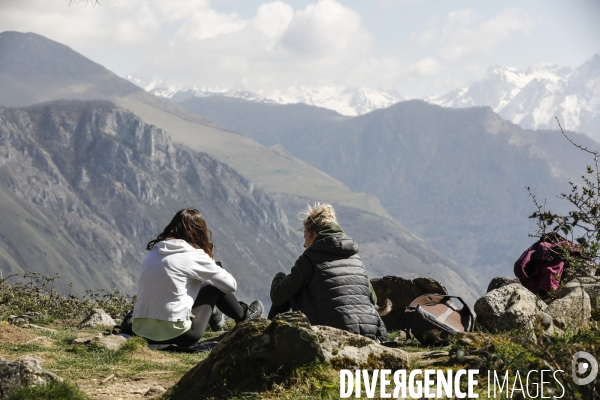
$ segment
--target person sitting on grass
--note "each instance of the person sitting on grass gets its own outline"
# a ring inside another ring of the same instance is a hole
[[[189,347],[195,345],[203,335],[211,317],[218,327],[222,327],[222,314],[215,311],[218,309],[237,323],[248,320],[262,317],[264,307],[260,301],[255,301],[248,305],[237,300],[233,293],[237,288],[236,279],[214,260],[214,247],[211,234],[201,213],[197,209],[189,208],[178,211],[171,221],[159,235],[148,243],[146,248],[149,252],[143,262],[138,283],[137,299],[133,312],[132,330],[136,335],[146,338],[150,344],[169,344],[181,347]]]
[[[312,325],[325,325],[363,335],[372,339],[384,339],[387,335],[387,330],[376,308],[377,298],[372,288],[362,261],[358,254],[357,242],[345,234],[336,221],[335,212],[331,205],[318,203],[313,207],[309,207],[303,214],[304,246],[306,250],[298,259],[288,275],[282,272],[276,274],[272,281],[270,295],[272,303],[268,318],[273,319],[277,314],[291,310],[304,312]]]

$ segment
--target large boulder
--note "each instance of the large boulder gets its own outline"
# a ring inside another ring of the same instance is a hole
[[[391,369],[404,369],[409,367],[410,359],[405,351],[384,347],[365,337],[325,326],[311,326],[307,318],[301,312],[288,312],[277,316],[272,322],[266,319],[252,320],[238,325],[223,338],[206,359],[188,372],[176,385],[172,398],[195,398],[195,394],[208,391],[217,396],[228,391],[252,391],[263,390],[273,383],[283,383],[290,375],[295,368],[306,365],[330,365],[335,368],[364,369],[386,368]]]
[[[28,355],[12,362],[0,357],[0,398],[5,397],[14,389],[24,386],[42,385],[54,381],[62,382],[62,379],[54,374],[41,368],[42,359],[35,356]]]
[[[538,299],[536,295],[524,287],[520,286],[511,293],[504,310],[498,317],[494,326],[494,331],[506,331],[518,329],[529,333],[533,332],[537,324],[542,318],[542,312],[547,309],[547,305],[542,301]]]
[[[96,308],[91,310],[91,311],[78,326],[78,329],[90,328],[103,327],[108,327],[106,326],[115,327],[116,323],[111,316],[107,314],[104,310],[99,308]]]
[[[508,302],[513,293],[518,289],[526,289],[519,283],[513,283],[508,285],[492,290],[476,301],[474,306],[474,310],[477,315],[477,323],[487,330],[492,331],[494,330],[496,323],[505,310]]]
[[[578,330],[587,327],[590,321],[591,313],[591,306],[590,297],[586,291],[580,287],[575,287],[566,296],[557,299],[551,302],[545,312],[551,316],[555,326],[563,330],[567,329]]]
[[[590,298],[590,300],[592,311],[600,312],[600,277],[595,276],[593,277],[584,277],[576,278],[572,280],[559,290],[558,297],[561,298],[566,296],[570,293],[578,288],[582,288],[586,292]]]
[[[382,318],[388,330],[399,329],[404,317],[405,309],[413,300],[422,295],[427,294],[448,294],[446,288],[439,282],[431,278],[423,278],[407,279],[396,276],[384,276],[386,277],[372,279],[371,282],[377,296],[379,305],[383,305],[385,300],[388,299],[392,302],[392,311],[387,315]]]

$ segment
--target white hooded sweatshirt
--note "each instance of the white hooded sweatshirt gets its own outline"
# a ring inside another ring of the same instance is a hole
[[[225,293],[234,292],[237,288],[237,284],[233,276],[219,266],[201,249],[196,249],[182,239],[169,239],[158,243],[148,253],[142,265],[138,285],[137,299],[132,318],[149,318],[168,321],[187,321],[190,311],[203,283],[214,286]]]

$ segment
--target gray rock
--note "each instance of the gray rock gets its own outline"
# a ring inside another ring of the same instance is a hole
[[[35,356],[28,355],[12,362],[0,357],[0,397],[6,397],[8,393],[12,390],[22,386],[30,386],[44,384],[54,381],[62,382],[62,379],[53,373],[45,370],[41,368],[42,359]]]
[[[144,395],[146,397],[157,397],[163,394],[167,391],[163,386],[158,385],[154,385],[147,390]]]
[[[390,369],[394,370],[403,368],[408,362],[408,357],[404,352],[379,345],[371,339],[327,326],[313,326],[312,329],[316,332],[319,339],[319,344],[324,357],[325,361],[333,365],[335,369],[359,369],[363,368]]]
[[[85,333],[87,334],[80,334],[70,343],[77,345],[83,345],[90,344],[95,338],[99,338],[103,336],[101,333],[93,334],[89,334]]]
[[[541,315],[541,323],[544,328],[544,329],[548,329],[553,325],[553,321],[551,316],[548,314],[544,312],[542,312]]]
[[[499,288],[515,283],[520,283],[519,279],[517,278],[513,278],[505,277],[499,276],[501,277],[496,277],[491,280],[486,291],[486,293]]]
[[[487,330],[491,331],[493,330],[498,319],[505,310],[507,304],[510,297],[515,290],[523,286],[519,283],[513,283],[497,289],[492,290],[476,301],[474,306],[474,310],[477,315],[477,323]]]
[[[30,323],[30,322],[39,320],[44,318],[43,314],[39,312],[26,312],[25,314],[18,316],[13,315],[9,316],[8,321],[10,324],[20,326]]]
[[[396,276],[384,276],[386,277],[372,279],[371,282],[376,294],[381,307],[386,298],[392,302],[392,311],[387,315],[382,318],[385,323],[388,330],[398,329],[404,317],[405,309],[413,300],[422,295],[427,294],[448,294],[448,292],[442,284],[432,278],[416,278],[412,280]]]
[[[570,293],[578,288],[582,288],[589,295],[591,304],[592,310],[596,311],[600,311],[600,277],[581,277],[573,279],[569,282],[559,290],[558,296],[559,298],[564,297]]]
[[[591,312],[591,306],[590,297],[584,289],[580,287],[576,287],[565,296],[551,302],[545,312],[551,316],[555,326],[563,330],[569,329],[576,330],[587,327],[590,322]]]
[[[107,336],[103,336],[92,339],[91,344],[101,348],[105,348],[109,350],[118,350],[128,341],[125,337],[117,335],[109,335]]]
[[[532,333],[537,324],[538,320],[542,318],[541,313],[548,307],[545,303],[537,298],[537,296],[523,286],[516,288],[511,294],[506,304],[504,311],[499,316],[494,326],[494,331],[507,331],[517,329]]]
[[[100,333],[98,334],[94,334],[82,335],[73,340],[71,343],[77,345],[93,345],[98,347],[105,348],[111,350],[118,350],[128,341],[125,337],[118,335],[109,335],[105,336]]]
[[[116,323],[111,316],[107,314],[104,310],[97,308],[91,310],[90,314],[78,325],[78,329],[88,328],[103,327],[109,326],[112,327],[116,325]]]
[[[409,367],[410,362],[408,354],[402,350],[384,347],[365,337],[328,327],[320,326],[311,327],[307,318],[301,312],[288,312],[277,316],[273,321],[262,319],[253,320],[237,325],[212,351],[209,356],[186,374],[176,385],[173,397],[177,398],[178,394],[190,393],[220,387],[219,382],[236,381],[236,387],[250,390],[264,384],[263,376],[272,376],[280,371],[309,364],[329,363],[338,368],[349,368],[353,369],[370,368],[404,369]]]

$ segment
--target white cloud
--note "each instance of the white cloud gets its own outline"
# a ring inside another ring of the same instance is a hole
[[[349,84],[349,77],[358,75],[351,72],[366,59],[372,59],[372,36],[364,27],[360,15],[356,12],[334,0],[320,0],[296,11],[288,4],[282,1],[276,1],[260,5],[252,18],[243,20],[236,15],[225,15],[219,14],[219,18],[229,18],[232,28],[210,35],[187,34],[181,39],[183,29],[179,30],[176,38],[170,40],[171,46],[166,48],[163,54],[148,61],[143,68],[145,75],[168,77],[180,83],[185,82],[202,86],[243,86],[250,90],[270,89],[293,84]],[[188,10],[189,14],[202,14],[202,21],[210,21],[216,10]],[[181,55],[185,56],[174,65],[173,59]],[[189,24],[192,18],[188,17],[183,24]]]
[[[423,59],[408,66],[408,71],[413,74],[420,76],[430,76],[439,74],[442,70],[441,65],[437,60],[431,57],[427,57]]]
[[[449,13],[444,19],[436,31],[430,30],[426,31],[420,36],[420,40],[426,43],[438,42],[440,46],[439,53],[445,59],[455,61],[488,53],[499,44],[508,40],[517,34],[528,34],[533,25],[533,20],[526,10],[514,7],[505,10],[492,18],[486,19],[484,15],[474,10],[462,10]]]
[[[304,56],[315,56],[320,58],[327,57],[332,59],[340,57],[346,58],[354,54],[365,55],[369,50],[371,45],[370,34],[364,28],[359,14],[334,0],[320,0],[316,4],[312,4],[296,13],[283,37],[283,43],[287,48]]]
[[[279,40],[288,28],[294,16],[294,10],[290,5],[280,1],[276,1],[271,3],[265,3],[258,7],[256,15],[252,22],[256,29],[263,33],[269,40]]]
[[[403,5],[418,3],[422,1],[420,0],[379,0],[378,3],[379,7],[380,7],[384,9],[395,9]]]
[[[490,18],[471,10],[455,11],[444,16],[432,15],[423,25],[423,31],[398,40],[404,47],[375,56],[375,41],[358,12],[344,5],[341,0],[313,0],[303,8],[295,9],[285,0],[278,0],[262,3],[251,16],[218,11],[210,0],[102,0],[102,7],[67,6],[67,0],[4,2],[0,0],[0,26],[8,30],[33,31],[65,44],[122,75],[134,73],[202,87],[238,87],[256,91],[283,88],[293,85],[311,85],[376,86],[388,89],[399,89],[404,96],[407,87],[425,76],[427,85],[441,84],[441,74],[465,61],[482,64],[476,57],[489,52],[496,46],[530,30],[533,22],[526,11],[512,7]],[[407,5],[406,0],[392,1],[388,5]]]

